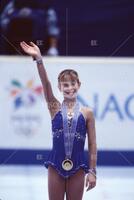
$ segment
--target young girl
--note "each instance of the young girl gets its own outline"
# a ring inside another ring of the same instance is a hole
[[[95,187],[96,183],[96,166],[97,156],[96,143],[95,122],[94,118],[93,113],[90,108],[86,107],[80,107],[79,103],[77,99],[77,94],[81,84],[78,76],[77,72],[71,69],[67,69],[61,72],[58,77],[58,85],[59,89],[63,94],[64,99],[62,105],[54,95],[52,89],[47,73],[43,64],[42,57],[39,48],[32,41],[29,45],[23,41],[20,44],[25,53],[33,57],[34,60],[36,60],[39,74],[43,87],[45,97],[51,117],[52,121],[53,148],[45,165],[48,169],[48,184],[49,200],[64,200],[65,194],[67,200],[82,200],[85,178],[85,174],[87,174],[86,179],[86,183],[87,191]],[[89,160],[89,165],[87,165],[84,159],[84,147],[86,135],[87,134],[88,138]]]

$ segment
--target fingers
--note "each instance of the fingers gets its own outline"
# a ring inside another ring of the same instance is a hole
[[[87,187],[86,191],[88,191],[95,187],[96,184],[94,183],[88,183],[88,187]]]
[[[87,177],[86,180],[86,187],[88,187],[89,181]]]
[[[88,191],[90,190],[90,186],[87,186],[89,187],[85,190]]]
[[[85,190],[88,191],[91,189],[91,183],[88,181],[86,185],[87,189]]]
[[[22,41],[20,44],[20,45],[23,50],[25,50],[26,47],[25,46]]]
[[[23,45],[24,43],[25,47],[29,48],[31,46],[29,45],[25,42],[23,40]]]
[[[25,41],[21,41],[23,42],[20,42],[21,47],[28,48],[31,46],[36,46],[33,42],[32,43],[31,41],[29,46]]]
[[[28,47],[29,46],[26,42],[22,41],[20,44],[23,46]]]
[[[23,42],[20,42],[20,46],[23,47]]]
[[[20,43],[20,46],[25,50],[30,47],[28,46],[30,45],[27,45],[24,41]]]
[[[23,41],[19,43],[21,44],[20,45],[24,52],[33,57],[34,59],[39,57],[40,58],[41,58],[41,54],[39,49],[38,46],[37,46],[32,42],[30,42],[30,45]]]
[[[35,47],[36,45],[32,42],[30,42],[31,46]]]
[[[96,181],[91,181],[87,176],[86,181],[86,187],[87,187],[86,191],[88,191],[96,186]]]
[[[87,187],[86,191],[89,191],[90,187],[90,182],[87,176],[86,181],[86,189]]]

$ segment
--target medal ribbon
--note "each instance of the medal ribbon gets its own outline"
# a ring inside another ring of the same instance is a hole
[[[79,111],[79,104],[77,100],[74,108],[74,115],[72,119],[71,126],[70,128],[68,124],[67,111],[67,107],[63,101],[61,109],[62,111],[63,123],[64,139],[64,143],[66,158],[71,158],[73,147],[73,145],[76,129],[78,119]]]

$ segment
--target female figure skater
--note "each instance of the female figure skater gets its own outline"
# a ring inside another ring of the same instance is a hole
[[[97,156],[96,143],[95,122],[94,118],[93,113],[90,108],[86,107],[80,107],[79,103],[77,99],[77,93],[81,84],[77,72],[71,69],[67,69],[61,72],[58,77],[58,85],[59,89],[63,94],[64,99],[62,104],[57,100],[53,93],[51,85],[47,73],[43,64],[42,57],[39,48],[32,41],[29,45],[23,41],[20,44],[25,53],[33,57],[33,58],[37,63],[37,67],[39,74],[43,87],[45,97],[51,117],[52,121],[52,126],[53,148],[45,165],[48,169],[48,186],[49,200],[64,200],[65,194],[67,200],[82,200],[85,178],[85,174],[87,174],[86,179],[86,183],[87,191],[95,187],[96,183],[96,166]],[[84,157],[84,147],[86,135],[87,134],[88,138],[89,160],[89,164],[86,164]]]

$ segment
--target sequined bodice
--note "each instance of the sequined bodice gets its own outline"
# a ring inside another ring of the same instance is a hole
[[[53,141],[53,145],[54,149],[57,145],[64,145],[64,140],[63,123],[62,114],[60,110],[55,116],[52,121],[52,129]],[[84,117],[82,113],[80,112],[79,111],[79,115],[77,123],[75,136],[74,140],[74,144],[78,142],[81,143],[82,150],[81,148],[82,151],[84,147],[84,145],[86,134],[86,122]],[[72,118],[69,118],[68,121],[69,127],[71,124]],[[79,145],[80,147],[80,144]]]

